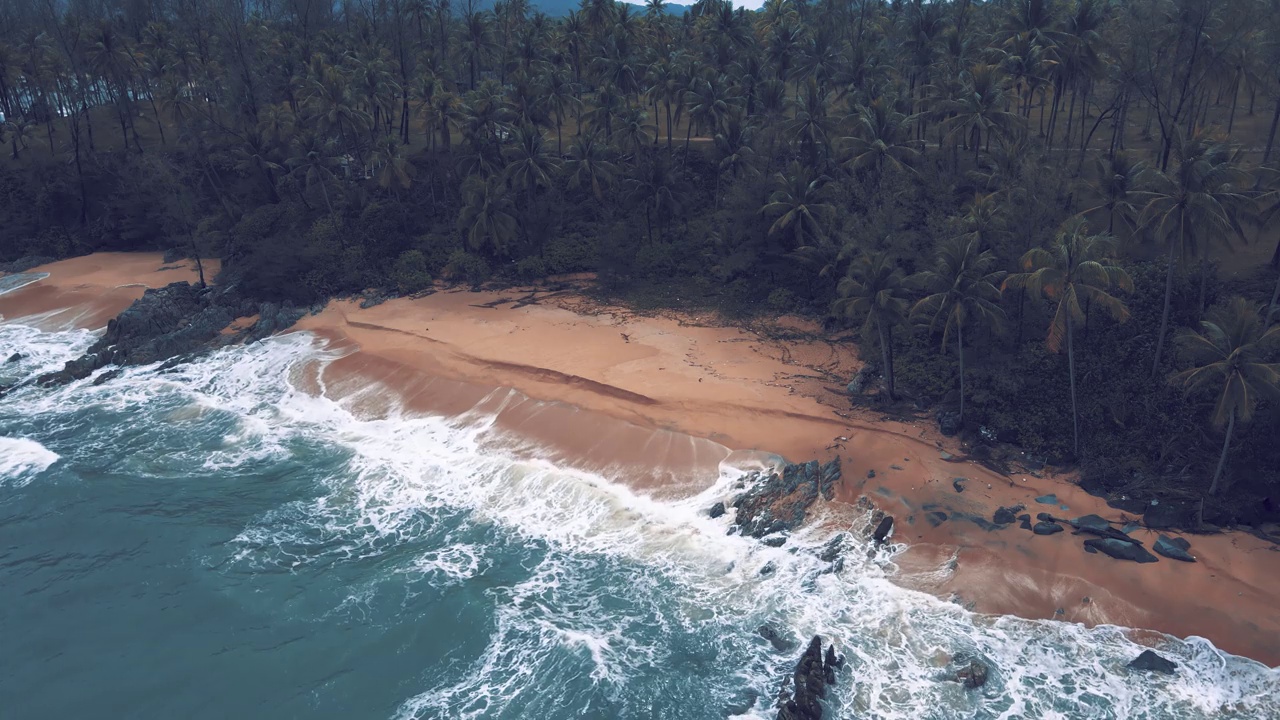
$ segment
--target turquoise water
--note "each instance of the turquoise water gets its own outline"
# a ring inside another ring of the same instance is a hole
[[[1255,662],[1221,653],[1205,640],[1168,640],[1159,650],[1185,666],[1177,677],[1133,675],[1122,666],[1141,650],[1118,629],[973,615],[955,605],[892,585],[893,550],[852,549],[841,573],[828,573],[812,551],[828,539],[813,530],[776,549],[725,533],[728,518],[708,519],[704,508],[728,495],[746,467],[724,465],[712,488],[688,501],[665,501],[636,494],[607,476],[558,468],[494,429],[485,412],[444,419],[392,411],[383,419],[362,419],[342,405],[294,389],[302,364],[332,357],[317,339],[300,333],[220,352],[170,371],[139,367],[96,388],[86,381],[55,390],[24,388],[0,400],[0,712],[3,718],[123,717],[246,718],[676,718],[772,717],[771,698],[799,652],[777,652],[754,631],[769,621],[799,644],[816,632],[831,637],[850,660],[831,698],[836,717],[924,719],[1019,718],[1280,718],[1280,675]],[[0,368],[0,383],[56,368],[93,342],[91,332],[44,332],[15,323],[0,326],[0,360],[19,350],[28,357]],[[983,657],[995,668],[986,688],[970,692],[946,680],[946,657],[963,652]]]

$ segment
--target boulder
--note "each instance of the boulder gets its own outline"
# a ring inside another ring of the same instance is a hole
[[[1196,558],[1188,552],[1190,544],[1182,538],[1171,539],[1161,534],[1152,547],[1156,553],[1169,558],[1185,562],[1196,562]]]
[[[798,527],[805,519],[808,510],[821,494],[829,499],[834,496],[834,486],[841,477],[839,458],[822,466],[816,461],[799,464],[786,464],[780,473],[772,473],[766,476],[761,473],[753,473],[748,479],[748,490],[732,502],[736,511],[735,524],[741,526],[743,533],[757,538]]]
[[[773,561],[769,561],[759,570],[759,576],[766,577],[773,575],[776,571],[776,565]]]
[[[963,493],[965,488],[964,484],[968,480],[965,478],[957,477],[952,479],[952,485],[955,492],[959,493]]]
[[[817,556],[824,562],[834,562],[839,559],[843,551],[843,547],[847,534],[842,532],[830,539],[823,547]]]
[[[787,539],[786,535],[777,535],[762,539],[761,543],[767,546],[776,548],[780,547],[786,543]]]
[[[1051,535],[1065,531],[1063,527],[1057,523],[1041,521],[1036,524],[1032,529],[1033,532],[1038,535]]]
[[[6,364],[11,363],[15,363],[21,360],[24,356],[19,352],[15,352],[6,359]]]
[[[877,547],[883,545],[887,540],[891,534],[894,523],[893,517],[886,515],[880,521],[873,532],[872,537]]]
[[[757,629],[757,633],[766,640],[780,653],[784,653],[791,652],[795,647],[796,643],[786,637],[777,629],[771,624],[766,624],[761,626]]]
[[[734,699],[724,705],[721,711],[725,717],[744,716],[754,708],[758,699],[758,692],[749,689],[743,691]]]
[[[1030,523],[1031,518],[1029,514],[1024,514],[1019,516],[1018,515],[1019,527],[1022,529],[1029,530],[1033,529]]]
[[[1075,528],[1078,534],[1090,534],[1126,542],[1138,542],[1128,537],[1125,533],[1112,527],[1108,521],[1096,515],[1090,514],[1067,522]]]
[[[993,516],[993,522],[998,525],[1007,525],[1016,522],[1018,513],[1022,512],[1026,508],[1021,504],[1010,507],[1001,507],[996,510]]]
[[[968,665],[960,669],[955,676],[955,680],[962,683],[968,689],[975,689],[983,686],[987,682],[989,674],[989,670],[987,666],[978,660],[971,660]]]
[[[1136,542],[1120,540],[1113,538],[1095,538],[1085,541],[1084,545],[1087,550],[1092,548],[1096,551],[1117,559],[1122,559],[1142,563],[1158,562],[1157,558]]]
[[[876,471],[873,469],[869,469],[866,476],[868,479],[872,479],[876,477]]]
[[[709,509],[709,516],[714,519],[723,516],[726,512],[726,508],[724,502],[717,502]]]
[[[821,720],[823,716],[822,701],[825,696],[828,683],[827,667],[825,663],[821,637],[815,635],[795,667],[792,677],[792,690],[788,697],[786,693],[779,700],[779,710],[776,720]]]
[[[1161,656],[1152,650],[1144,650],[1140,655],[1128,664],[1129,668],[1142,671],[1157,672],[1168,674],[1175,674],[1178,666],[1178,664]]]
[[[961,419],[958,412],[947,410],[940,410],[936,416],[940,431],[943,435],[948,437],[956,435],[961,430]]]

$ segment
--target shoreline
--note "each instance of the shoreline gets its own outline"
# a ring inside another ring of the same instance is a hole
[[[720,463],[730,456],[762,459],[776,453],[794,462],[841,458],[845,474],[825,512],[826,517],[847,517],[862,494],[897,519],[894,541],[907,543],[894,583],[945,598],[954,596],[977,612],[1141,628],[1174,635],[1206,637],[1222,650],[1280,666],[1280,615],[1272,607],[1280,592],[1280,554],[1275,546],[1242,532],[1189,536],[1195,565],[1166,559],[1142,565],[1084,553],[1081,540],[1066,533],[1041,537],[1013,525],[990,531],[970,518],[990,519],[997,506],[1024,504],[1027,512],[1073,517],[1094,513],[1118,522],[1128,516],[1054,475],[1005,477],[963,458],[963,447],[940,436],[931,422],[866,419],[861,412],[836,413],[841,397],[827,388],[852,375],[860,365],[851,344],[826,339],[780,342],[741,328],[714,326],[695,316],[641,317],[620,308],[596,308],[572,293],[447,291],[361,309],[353,301],[336,301],[296,324],[348,353],[305,382],[333,397],[348,397],[376,383],[393,392],[410,411],[455,415],[478,410],[494,414],[496,424],[540,447],[554,449],[553,459],[605,474],[656,496],[687,496],[709,486]],[[190,267],[160,270],[160,254],[97,254],[32,269],[50,276],[0,297],[2,321],[37,315],[42,329],[100,328],[149,288],[195,278]],[[1035,504],[1034,497],[1051,493],[1070,509]],[[1133,535],[1150,547],[1157,534],[1140,528]],[[784,320],[786,330],[810,330],[798,321]],[[935,525],[927,514],[942,512],[947,518]],[[951,480],[968,478],[957,493]]]

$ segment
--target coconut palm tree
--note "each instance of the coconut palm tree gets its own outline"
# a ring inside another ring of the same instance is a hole
[[[854,128],[854,136],[845,138],[849,154],[844,166],[853,171],[870,168],[878,179],[886,167],[907,171],[911,171],[910,164],[920,156],[920,152],[910,138],[911,128],[914,118],[897,111],[891,101],[880,96],[867,105],[859,105],[851,117]]]
[[[570,150],[569,157],[565,164],[569,187],[575,190],[586,189],[597,201],[604,203],[604,193],[611,187],[619,169],[609,159],[607,146],[599,140],[597,132],[592,131],[578,136]]]
[[[1239,219],[1249,200],[1240,187],[1247,176],[1240,170],[1237,154],[1201,132],[1188,136],[1176,132],[1173,137],[1173,152],[1179,163],[1173,173],[1167,174],[1150,167],[1145,177],[1152,189],[1136,193],[1145,202],[1140,218],[1140,230],[1149,231],[1154,238],[1168,246],[1168,261],[1164,303],[1152,369],[1153,377],[1157,374],[1167,333],[1175,269],[1180,259],[1200,256],[1202,264],[1200,307],[1203,308],[1208,264],[1207,251],[1211,240],[1228,243],[1234,238],[1245,238]]]
[[[944,121],[943,128],[952,142],[963,138],[972,145],[976,164],[984,138],[989,142],[992,136],[1005,137],[1010,135],[1020,126],[1021,118],[1006,109],[1010,103],[1004,88],[1005,80],[997,65],[979,64],[962,73],[962,90],[959,97],[947,105],[952,117]]]
[[[476,251],[487,251],[498,257],[506,257],[510,252],[510,246],[518,234],[518,224],[513,203],[501,178],[494,175],[485,180],[478,175],[472,175],[464,182],[463,189],[464,204],[458,218],[457,225],[469,247]]]
[[[665,156],[655,154],[640,164],[634,176],[627,179],[625,186],[629,201],[644,208],[648,240],[653,243],[653,218],[657,218],[661,229],[669,218],[683,210],[683,194],[680,189],[680,179],[676,171]]]
[[[814,175],[809,168],[794,160],[785,172],[778,172],[774,177],[775,189],[761,210],[763,216],[776,218],[769,228],[769,237],[789,234],[791,238],[790,248],[795,249],[812,245],[826,236],[826,226],[834,214],[835,208],[825,201],[824,189],[828,179],[825,175]]]
[[[294,139],[294,154],[286,162],[292,176],[301,176],[305,190],[310,190],[319,186],[327,209],[330,214],[334,214],[334,208],[330,198],[329,186],[338,183],[333,171],[340,164],[340,159],[332,142],[324,139],[312,132],[305,132]]]
[[[906,319],[909,306],[907,295],[906,276],[886,252],[872,254],[862,253],[851,263],[846,276],[839,283],[837,289],[838,298],[833,302],[833,313],[852,323],[861,322],[863,334],[875,329],[881,348],[886,392],[890,400],[896,400],[894,376],[893,329]]]
[[[1261,398],[1280,404],[1280,363],[1266,361],[1280,344],[1280,326],[1268,328],[1254,303],[1236,296],[1223,306],[1214,307],[1201,323],[1198,332],[1184,331],[1175,339],[1183,354],[1195,366],[1173,376],[1172,382],[1183,386],[1187,393],[1213,391],[1217,395],[1210,418],[1213,428],[1226,429],[1223,447],[1208,492],[1212,496],[1218,491],[1236,423],[1250,422]]]
[[[547,152],[546,143],[540,130],[533,126],[525,124],[518,128],[511,148],[508,153],[509,159],[505,172],[505,177],[512,186],[525,192],[527,201],[532,201],[534,195],[539,188],[549,188],[560,168],[560,161]]]
[[[958,236],[940,244],[933,267],[910,277],[911,283],[929,293],[912,306],[910,318],[927,326],[930,332],[942,331],[941,350],[944,354],[949,341],[954,333],[959,365],[960,402],[959,407],[960,421],[964,419],[965,401],[964,378],[964,329],[984,325],[994,325],[1004,319],[1004,313],[998,303],[1000,294],[998,286],[1006,273],[993,269],[999,260],[992,251],[983,249],[979,241],[973,237]]]
[[[1081,211],[1081,215],[1086,217],[1095,216],[1105,217],[1107,225],[1107,234],[1115,235],[1117,219],[1130,235],[1135,230],[1137,217],[1140,213],[1136,194],[1140,183],[1148,167],[1146,162],[1135,158],[1128,152],[1120,151],[1108,158],[1100,157],[1096,160],[1095,180],[1089,185],[1095,204]]]
[[[1097,307],[1118,322],[1125,322],[1130,314],[1124,303],[1112,293],[1133,291],[1133,283],[1126,271],[1116,264],[1112,257],[1115,251],[1115,241],[1108,235],[1089,235],[1087,223],[1080,216],[1074,216],[1064,223],[1048,248],[1032,248],[1020,260],[1022,272],[1009,275],[1001,289],[1016,288],[1034,296],[1041,296],[1056,304],[1045,343],[1051,352],[1062,352],[1064,342],[1068,358],[1073,424],[1073,451],[1079,456],[1079,421],[1074,354],[1074,329],[1087,323],[1087,312]]]

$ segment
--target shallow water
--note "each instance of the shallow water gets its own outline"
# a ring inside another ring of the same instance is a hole
[[[923,719],[1020,718],[1280,718],[1280,674],[1199,640],[1167,640],[1158,650],[1184,666],[1176,677],[1132,674],[1123,666],[1142,650],[1118,628],[974,615],[956,605],[892,585],[893,551],[850,550],[842,572],[833,575],[812,551],[828,539],[812,529],[777,550],[725,533],[729,518],[706,518],[705,508],[729,495],[747,465],[724,463],[709,490],[678,502],[639,494],[610,476],[555,466],[492,426],[492,413],[477,411],[450,419],[391,410],[382,418],[359,417],[359,396],[337,403],[295,389],[304,364],[333,357],[316,338],[301,332],[219,352],[169,371],[138,367],[96,388],[88,380],[54,390],[21,388],[0,401],[0,697],[6,718],[56,717],[719,718],[760,698],[744,717],[773,717],[771,700],[805,640],[817,632],[833,640],[849,660],[830,699],[838,717]],[[0,367],[0,383],[56,369],[94,341],[87,331],[51,332],[0,324],[0,359],[20,350],[23,360]],[[947,659],[962,652],[994,666],[988,686],[973,692],[945,680]],[[754,632],[767,621],[783,629],[798,647],[781,654]]]

